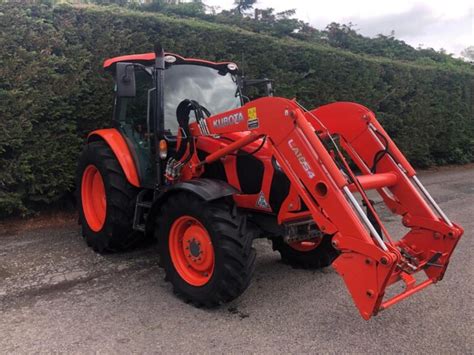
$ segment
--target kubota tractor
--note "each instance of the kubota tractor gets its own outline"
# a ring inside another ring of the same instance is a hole
[[[256,254],[251,244],[256,237],[269,238],[285,262],[303,268],[320,268],[332,265],[342,277],[362,316],[367,319],[401,300],[442,279],[453,251],[463,232],[462,228],[449,220],[418,179],[415,171],[369,110],[357,103],[337,102],[308,111],[294,100],[272,96],[271,80],[245,80],[234,63],[185,58],[169,53],[157,46],[154,53],[122,56],[106,60],[104,66],[114,77],[116,90],[112,128],[102,129],[90,133],[79,161],[77,179],[80,220],[84,237],[88,245],[99,252],[120,250],[132,246],[142,235],[157,238],[160,261],[177,294],[196,305],[213,306],[235,299],[248,287],[253,272]],[[399,216],[408,232],[403,236],[391,236],[367,195],[367,190],[375,190],[392,213]],[[267,96],[251,101],[243,93],[246,85],[265,84]],[[386,288],[400,280],[406,287],[400,294],[384,299]],[[417,281],[413,275],[421,270],[425,273],[424,281]]]

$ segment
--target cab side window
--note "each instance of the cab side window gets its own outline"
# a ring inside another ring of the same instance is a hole
[[[137,68],[135,72],[136,88],[136,96],[132,98],[117,98],[116,118],[121,128],[126,132],[127,136],[132,137],[135,142],[142,146],[147,145],[148,139],[148,125],[147,121],[148,99],[148,92],[153,86],[152,77],[142,70]],[[151,119],[149,125],[153,123]],[[153,130],[151,126],[149,130]]]

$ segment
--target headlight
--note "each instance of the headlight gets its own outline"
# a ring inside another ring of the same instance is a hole
[[[229,63],[227,66],[227,67],[230,71],[234,71],[238,69],[238,66],[234,63]]]
[[[176,57],[171,55],[167,55],[164,57],[164,61],[167,63],[171,63],[170,64],[175,62],[176,61]]]

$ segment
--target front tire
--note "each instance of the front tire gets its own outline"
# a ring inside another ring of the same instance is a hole
[[[82,226],[82,234],[88,245],[96,251],[100,253],[125,250],[136,244],[142,236],[132,230],[134,209],[138,190],[128,182],[118,161],[110,147],[104,141],[95,141],[89,143],[85,146],[79,159],[76,175],[77,196],[79,215],[79,221]]]
[[[165,279],[171,283],[176,294],[186,301],[198,306],[212,307],[233,300],[242,294],[248,287],[254,270],[256,253],[252,245],[254,237],[254,231],[247,226],[246,217],[240,214],[233,205],[223,199],[207,202],[190,193],[181,192],[170,196],[160,209],[155,227],[161,262],[166,274]]]

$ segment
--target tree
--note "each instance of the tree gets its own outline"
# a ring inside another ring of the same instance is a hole
[[[356,30],[354,29],[355,25],[350,22],[347,24],[341,24],[333,22],[326,26],[325,32],[329,45],[337,47],[347,49],[350,47],[356,38],[361,36],[357,34]]]
[[[235,7],[236,5],[235,9],[239,15],[243,15],[244,11],[252,9],[255,4],[258,1],[256,0],[235,0],[234,3]]]
[[[150,0],[132,1],[128,0],[129,2],[129,7],[135,9],[139,9],[144,11],[155,12],[159,12],[167,14],[171,14],[184,17],[201,17],[205,15],[207,7],[201,0],[193,0],[189,1],[179,0]]]
[[[466,48],[461,52],[461,56],[465,58],[470,61],[474,61],[474,46],[470,46]]]

